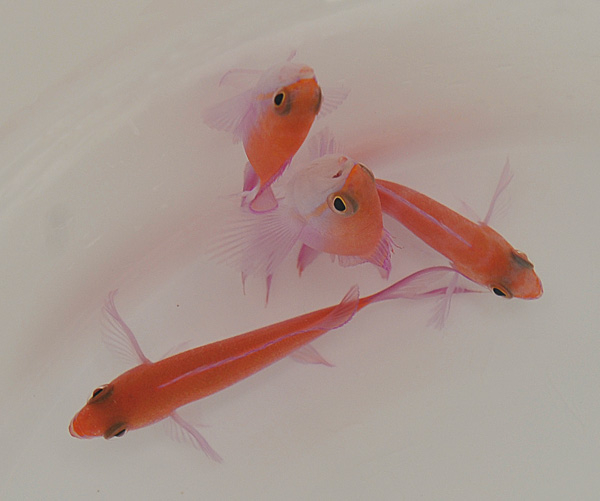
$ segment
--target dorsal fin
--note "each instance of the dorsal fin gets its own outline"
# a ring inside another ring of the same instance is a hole
[[[115,306],[114,299],[119,289],[115,289],[109,293],[102,309],[103,340],[111,352],[125,362],[131,365],[137,365],[151,362],[144,354],[132,331],[120,316]]]
[[[493,216],[495,207],[499,197],[506,188],[512,179],[514,175],[510,168],[509,158],[507,156],[507,159],[499,180],[495,191],[490,203],[487,213],[482,222],[483,224],[488,225],[492,216]]]

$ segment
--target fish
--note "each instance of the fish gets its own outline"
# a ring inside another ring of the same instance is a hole
[[[450,260],[451,266],[468,279],[489,289],[496,295],[505,298],[537,299],[543,295],[543,287],[540,279],[534,270],[534,266],[525,253],[516,249],[503,237],[488,225],[494,210],[495,203],[512,178],[509,161],[507,160],[485,218],[477,223],[425,195],[403,185],[380,179],[376,180],[377,190],[381,201],[382,211],[395,219],[428,245]],[[448,294],[447,311],[451,294]]]
[[[205,124],[215,129],[233,133],[234,142],[242,141],[248,161],[244,175],[244,191],[249,192],[258,185],[258,190],[249,203],[250,209],[255,212],[265,212],[275,209],[278,203],[270,186],[286,169],[306,138],[317,115],[323,116],[337,108],[347,96],[348,90],[341,87],[332,88],[325,97],[313,71],[309,65],[290,62],[292,55],[287,61],[277,64],[262,72],[241,69],[231,70],[223,77],[222,83],[234,80],[237,76],[259,75],[258,81],[237,95],[204,111]]]
[[[339,304],[308,313],[239,335],[188,350],[154,362],[145,357],[135,336],[120,315],[115,304],[116,289],[109,293],[102,310],[103,319],[107,329],[107,344],[118,354],[137,361],[137,365],[108,383],[95,388],[83,408],[75,414],[69,425],[70,436],[82,439],[101,437],[108,439],[124,436],[127,432],[167,420],[173,438],[190,443],[214,461],[221,462],[222,458],[195,427],[184,419],[177,411],[180,407],[225,389],[289,355],[300,362],[330,365],[309,343],[331,330],[340,328],[352,319],[355,313],[371,303],[399,298],[418,299],[438,296],[445,293],[444,277],[447,273],[446,267],[432,267],[414,273],[373,295],[359,299],[358,286],[352,287]],[[465,289],[459,292],[476,292]]]
[[[243,282],[251,274],[264,275],[267,281],[267,301],[272,277],[276,269],[299,241],[302,245],[297,260],[299,274],[321,253],[330,253],[343,267],[369,262],[376,266],[382,275],[388,277],[391,267],[392,242],[388,232],[384,230],[380,201],[377,193],[374,174],[364,165],[343,154],[331,153],[316,158],[309,165],[298,170],[285,186],[285,196],[281,198],[277,208],[269,212],[256,214],[241,207],[231,223],[227,223],[214,245],[213,253],[221,260],[241,269]]]

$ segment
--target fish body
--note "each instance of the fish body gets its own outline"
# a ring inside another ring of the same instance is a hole
[[[541,296],[543,292],[541,281],[535,272],[533,265],[524,253],[515,249],[497,232],[488,225],[486,221],[477,224],[427,196],[400,184],[378,179],[376,183],[382,206],[382,210],[397,220],[420,239],[450,260],[454,268],[471,280],[490,289],[497,295],[509,298],[535,299]]]
[[[263,274],[269,283],[274,271],[299,241],[302,245],[298,260],[298,268],[300,272],[321,252],[333,254],[344,267],[368,261],[377,266],[386,277],[390,270],[391,240],[383,225],[381,206],[373,175],[367,167],[342,154],[328,154],[314,160],[309,166],[298,171],[285,186],[285,195],[276,209],[262,214],[255,214],[243,207],[239,208],[238,220],[227,227],[217,244],[216,255],[240,268],[243,277],[253,274]]]
[[[316,117],[323,108],[328,112],[334,109],[343,101],[348,92],[341,90],[332,90],[330,99],[325,101],[313,69],[306,65],[287,61],[270,68],[262,73],[257,83],[240,94],[206,111],[204,115],[205,122],[215,129],[233,132],[234,141],[242,141],[249,163],[245,174],[244,191],[252,190],[258,183],[258,191],[249,203],[250,209],[256,212],[265,212],[273,209],[278,205],[270,186],[285,170],[304,141]]]
[[[107,325],[111,326],[109,343],[121,354],[125,346],[140,363],[108,383],[95,389],[86,404],[73,418],[69,426],[69,433],[75,438],[120,437],[127,431],[141,428],[168,418],[175,427],[174,436],[179,439],[186,439],[214,460],[221,461],[220,457],[197,430],[177,413],[178,408],[224,389],[289,355],[303,362],[329,364],[308,344],[330,330],[338,328],[347,323],[357,311],[374,302],[398,298],[417,299],[443,295],[448,287],[438,282],[453,271],[445,267],[434,267],[417,272],[370,296],[359,299],[357,287],[352,287],[339,304],[301,315],[278,323],[177,354],[153,363],[144,356],[132,332],[119,315],[114,304],[115,291],[109,294],[103,309],[103,317]],[[459,292],[473,292],[465,289]]]

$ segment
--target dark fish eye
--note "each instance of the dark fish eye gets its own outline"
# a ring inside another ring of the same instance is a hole
[[[115,437],[121,437],[126,433],[127,429],[126,425],[124,423],[120,422],[112,426],[104,433],[104,437],[105,439],[109,439]]]
[[[342,174],[342,170],[339,170],[337,173],[332,176],[332,178],[339,178]]]
[[[273,101],[275,105],[275,106],[280,107],[283,102],[285,97],[285,93],[283,91],[279,91],[274,97]]]
[[[496,285],[491,287],[492,292],[496,295],[500,297],[511,298],[513,297],[511,292],[506,289],[506,288],[499,286]]]
[[[343,213],[345,212],[347,208],[345,203],[341,197],[337,196],[336,196],[333,201],[333,205],[335,209],[339,212]]]

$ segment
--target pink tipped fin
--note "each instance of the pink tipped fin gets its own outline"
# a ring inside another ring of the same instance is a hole
[[[460,274],[456,269],[446,266],[437,266],[420,270],[400,280],[383,290],[364,299],[364,303],[368,304],[385,300],[402,298],[407,299],[418,299],[432,297],[437,297],[445,295],[449,287],[448,282],[454,274]],[[482,292],[481,289],[473,289],[466,287],[460,287],[456,286],[452,292],[459,293]]]
[[[121,317],[116,308],[114,300],[118,290],[114,290],[109,293],[102,310],[102,324],[104,328],[102,335],[103,341],[112,353],[125,362],[131,365],[137,365],[151,362],[144,354],[134,334]]]
[[[263,72],[262,70],[235,68],[226,72],[219,81],[219,86],[229,86],[241,90],[246,90],[256,85],[258,79]]]
[[[391,255],[393,251],[393,241],[388,231],[385,228],[382,233],[382,236],[374,252],[369,256],[368,261],[377,266],[381,273],[384,279],[388,279],[391,269]]]
[[[259,181],[259,178],[251,164],[247,161],[244,171],[244,178],[243,191],[250,191],[254,189],[257,185]]]
[[[482,222],[484,224],[488,225],[491,219],[494,214],[496,204],[500,196],[504,191],[511,181],[514,175],[512,171],[511,171],[509,159],[507,158],[505,165],[502,172],[498,183],[486,215]]]
[[[211,460],[218,462],[222,462],[222,458],[210,445],[197,429],[186,421],[175,411],[173,411],[166,420],[167,430],[171,438],[181,443],[188,443],[192,445],[196,448],[203,451]]]
[[[357,310],[359,299],[359,291],[358,286],[354,285],[348,292],[337,306],[322,320],[316,325],[309,330],[321,330],[325,331],[335,329],[341,327],[351,320]]]
[[[309,140],[307,144],[309,155],[311,161],[315,160],[329,154],[341,153],[342,149],[329,127],[325,127],[320,131],[312,136]]]
[[[253,213],[246,207],[237,207],[236,212],[224,226],[221,235],[209,246],[210,252],[215,259],[221,262],[225,262],[239,269],[244,279],[250,275],[267,277],[273,273],[289,253],[298,240],[304,224],[295,217],[293,211],[284,205],[280,205],[277,209],[263,213]]]
[[[260,188],[257,194],[254,199],[250,202],[249,207],[253,212],[258,213],[262,213],[271,211],[277,208],[278,202],[270,186],[266,186]]]
[[[206,110],[203,114],[203,119],[208,126],[217,130],[232,132],[234,137],[234,143],[244,139],[251,126],[256,122],[256,115],[254,94],[253,90],[248,90]]]
[[[300,276],[306,268],[309,265],[317,258],[320,252],[304,244],[303,244],[298,255],[297,264],[297,268]]]
[[[305,364],[319,364],[324,365],[330,367],[335,367],[331,363],[326,360],[312,345],[308,344],[293,352],[290,356],[294,361]]]
[[[322,118],[328,115],[337,109],[345,100],[350,92],[350,90],[342,85],[332,87],[322,88],[323,95],[322,102],[318,117]]]
[[[458,284],[459,274],[455,273],[451,278],[445,292],[438,300],[438,304],[433,315],[428,322],[428,325],[432,325],[438,329],[442,329],[449,315],[452,297],[456,291]]]

